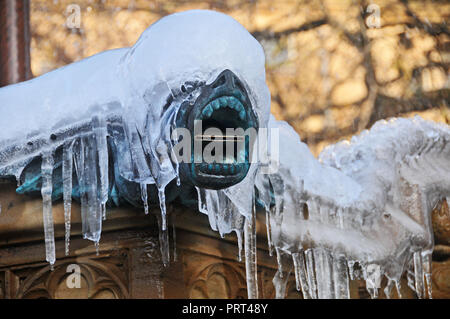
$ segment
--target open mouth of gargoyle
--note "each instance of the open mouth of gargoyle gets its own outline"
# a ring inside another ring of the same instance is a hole
[[[248,170],[249,163],[248,156],[248,144],[246,148],[246,140],[245,131],[248,125],[247,119],[248,115],[241,101],[233,96],[222,96],[208,103],[203,109],[199,119],[201,123],[203,134],[198,134],[194,136],[195,143],[201,143],[202,163],[195,163],[200,173],[205,175],[230,176],[237,175],[242,172]]]
[[[214,82],[202,88],[202,92],[194,104],[189,116],[187,128],[192,132],[192,160],[189,166],[189,176],[194,185],[205,188],[218,189],[229,187],[241,181],[247,174],[250,167],[250,154],[257,128],[257,120],[246,90],[243,84],[233,72],[225,70],[218,76]]]

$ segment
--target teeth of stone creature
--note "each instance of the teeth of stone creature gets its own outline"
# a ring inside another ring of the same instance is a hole
[[[228,107],[232,109],[236,110],[236,101],[235,99],[231,97],[227,97],[227,107]]]
[[[203,163],[199,165],[200,171],[204,173],[217,175],[219,174],[227,176],[236,174],[240,173],[246,169],[248,168],[248,164],[249,163],[239,164],[235,161],[231,161],[232,163],[231,164],[227,164],[225,159],[223,163],[217,163],[215,162],[207,164],[208,163]]]
[[[246,115],[246,112],[243,110],[242,109],[239,113],[239,118],[242,120],[244,120]]]
[[[219,99],[219,103],[221,107],[225,107],[227,104],[227,98],[222,97],[220,98]]]
[[[242,104],[240,101],[236,100],[237,109],[235,109],[239,112],[240,112],[244,111],[245,112],[243,105]]]
[[[238,107],[237,106],[236,100],[233,98],[229,97],[228,99],[229,107],[233,109],[237,110]]]
[[[210,103],[209,105],[204,108],[202,112],[203,118],[208,118],[212,115],[213,111],[213,109]]]
[[[241,105],[240,101],[233,97],[231,97],[230,100],[233,106],[233,107],[236,111],[240,111],[240,110],[242,106],[242,103]]]
[[[245,120],[246,116],[246,113],[244,107],[240,101],[234,97],[224,96],[226,97],[221,97],[215,100],[214,100],[203,109],[202,114],[202,118],[209,118],[212,114],[214,110],[217,110],[224,107],[228,107],[232,109],[237,111],[241,120]]]
[[[219,109],[220,108],[220,104],[218,100],[215,100],[211,102],[212,106],[214,109],[215,110]]]

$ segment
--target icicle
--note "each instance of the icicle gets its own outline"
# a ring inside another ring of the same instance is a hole
[[[105,220],[106,220],[106,203],[102,203],[101,206],[101,211],[102,219]]]
[[[415,290],[417,295],[419,299],[420,299],[424,298],[425,294],[424,285],[424,276],[422,260],[422,255],[421,251],[416,251],[413,256],[414,260],[414,264]]]
[[[275,275],[272,281],[275,288],[275,298],[278,299],[284,299],[286,295],[286,291],[287,283],[289,278],[289,274],[285,275],[281,274],[280,270],[278,270]]]
[[[134,124],[130,124],[135,121],[127,119],[124,123],[124,130],[126,138],[126,149],[129,150],[131,156],[131,160],[127,162],[126,173],[131,180],[138,181],[153,180],[152,174],[147,161],[147,155],[152,153],[148,148],[144,151],[143,147],[146,147],[148,142],[143,142],[146,136],[141,136],[136,127],[133,128]],[[154,157],[150,160],[154,160],[156,165],[157,158]],[[124,154],[125,157],[129,154]]]
[[[276,253],[277,264],[279,273],[279,276],[283,277],[283,267],[282,263],[281,256],[282,255],[280,250],[277,246],[275,249]]]
[[[335,297],[333,278],[332,259],[331,255],[328,252],[321,248],[316,248],[313,250],[314,254],[315,267],[318,295],[319,299],[334,299]]]
[[[63,183],[63,196],[64,208],[65,230],[65,256],[69,255],[70,234],[71,226],[71,213],[72,191],[72,182],[73,170],[72,172],[73,164],[73,142],[64,144],[63,149],[62,175]]]
[[[337,209],[337,214],[339,222],[339,227],[342,229],[344,229],[344,209],[340,208]]]
[[[43,203],[43,217],[45,240],[46,257],[46,261],[50,263],[51,267],[55,262],[55,249],[54,228],[52,210],[52,198],[53,186],[52,177],[54,160],[53,157],[53,152],[50,152],[42,154],[42,162],[41,166],[42,182],[41,192]]]
[[[425,276],[427,288],[428,296],[429,299],[432,299],[432,288],[431,269],[431,264],[432,266],[431,259],[431,253],[425,252],[422,257],[423,261],[423,269]]]
[[[236,236],[237,236],[238,248],[238,261],[241,262],[242,262],[242,248],[243,250],[242,243],[242,231],[240,230],[235,230]]]
[[[106,123],[103,117],[95,116],[92,119],[92,124],[96,142],[98,161],[98,171],[100,188],[100,192],[98,193],[100,204],[102,211],[102,218],[106,220],[106,203],[108,200],[109,182],[108,159],[107,132],[107,128]]]
[[[158,221],[159,231],[159,239],[160,249],[162,260],[164,267],[166,267],[169,265],[170,259],[169,237],[169,234],[167,229],[163,230],[162,225],[162,218],[160,215],[156,215],[157,221]]]
[[[158,191],[159,200],[160,202],[161,216],[161,220],[162,222],[161,227],[162,231],[166,231],[167,229],[167,221],[166,212],[165,193],[164,188]]]
[[[74,160],[76,173],[80,192],[81,217],[82,225],[82,233],[84,233],[86,228],[87,218],[87,206],[88,204],[87,199],[87,195],[85,187],[85,175],[84,166],[85,168],[84,159],[84,145],[83,138],[79,138],[81,139],[74,141]]]
[[[381,273],[380,266],[376,264],[370,264],[368,265],[363,267],[363,275],[366,282],[366,289],[369,293],[372,299],[374,299],[378,298],[378,290],[380,286],[381,280]]]
[[[366,288],[370,295],[372,299],[377,299],[378,297],[378,288],[369,288],[367,282],[366,283]]]
[[[256,213],[255,208],[253,203],[252,215],[250,219],[246,218],[244,226],[244,242],[245,252],[246,274],[247,283],[248,299],[258,299],[257,270],[257,257],[256,234]]]
[[[196,190],[197,190],[198,198],[198,207],[199,211],[205,214],[208,214],[206,205],[206,201],[205,194],[204,190],[199,188],[200,187],[195,186]]]
[[[359,264],[360,268],[360,273],[362,273],[362,277],[360,274],[359,278],[361,279],[361,278],[366,281],[368,277],[367,274],[367,266],[366,266],[361,263]]]
[[[407,284],[410,289],[414,291],[416,290],[415,283],[415,277],[414,273],[412,273],[409,269],[407,272]]]
[[[298,291],[302,290],[303,286],[301,283],[301,274],[300,272],[301,262],[299,259],[299,253],[293,253],[292,256],[294,267],[295,277],[296,283],[296,287],[297,291]]]
[[[340,299],[350,299],[349,281],[347,264],[346,260],[344,256],[336,256],[333,260],[333,277],[335,292],[335,298]]]
[[[311,298],[316,299],[318,298],[315,271],[314,261],[313,250],[308,248],[305,252],[306,262],[306,266],[308,278],[309,294]]]
[[[298,252],[300,253],[296,253],[292,254],[292,255],[294,266],[296,282],[296,287],[299,292],[301,288],[304,299],[311,299],[311,297],[310,292],[307,280],[307,272],[305,263],[305,259],[303,251]]]
[[[219,208],[218,206],[219,202],[218,197],[218,192],[214,191],[206,190],[204,190],[204,192],[206,207],[209,223],[212,230],[217,231],[219,230],[217,221],[216,212],[217,212]],[[222,236],[222,233],[219,234]]]
[[[401,290],[401,285],[400,280],[395,280],[395,285],[398,296],[401,300],[402,297]]]
[[[176,262],[178,258],[177,256],[176,239],[176,235],[175,218],[175,213],[172,213],[172,228],[173,246],[173,261]]]
[[[97,176],[98,176],[97,156],[96,141],[93,135],[80,138],[79,142],[74,144],[75,166],[79,184],[81,204],[82,229],[83,237],[97,243],[100,239],[102,226],[102,213],[101,202],[99,201],[98,184]]]
[[[284,202],[284,198],[285,186],[281,176],[274,174],[270,176],[270,181],[273,188],[273,194],[275,201],[275,215],[274,213],[276,224],[281,225],[282,220],[283,216]]]
[[[99,174],[99,167],[97,164],[98,157],[97,150],[94,146],[96,142],[94,138],[89,138],[85,150],[86,151],[85,158],[85,163],[86,181],[88,196],[88,229],[84,234],[85,238],[98,243],[100,239],[103,219],[101,206],[102,204],[99,189],[99,181],[100,183],[100,192],[101,190],[101,181],[98,180]]]
[[[266,209],[266,227],[267,235],[268,247],[269,255],[272,256],[273,256],[273,244],[271,236],[271,232],[270,217],[270,211]]]
[[[141,194],[141,198],[143,202],[144,207],[144,211],[146,215],[147,215],[149,211],[148,204],[148,199],[147,184],[143,183],[140,183]]]
[[[96,256],[99,256],[99,242],[96,242],[94,243],[96,251]]]
[[[385,288],[384,289],[384,294],[386,295],[387,299],[391,299],[392,295],[392,290],[395,284],[394,280],[388,278],[388,282]]]
[[[350,280],[355,280],[354,271],[354,269],[355,261],[348,261],[348,265]]]
[[[289,281],[292,270],[292,256],[288,253],[281,250],[280,248],[277,252],[279,257],[281,266],[280,265],[272,281],[275,287],[276,299],[282,299],[286,297],[286,288]]]

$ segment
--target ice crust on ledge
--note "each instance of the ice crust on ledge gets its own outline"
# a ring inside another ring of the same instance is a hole
[[[277,174],[265,176],[257,174],[257,178],[268,179],[272,185],[275,205],[270,208],[271,245],[278,251],[292,256],[296,276],[305,297],[334,298],[349,298],[349,279],[360,278],[366,280],[367,288],[372,297],[377,297],[382,275],[387,277],[388,284],[384,292],[390,298],[393,285],[398,287],[401,277],[405,272],[409,275],[412,287],[419,297],[431,296],[425,290],[431,291],[431,255],[433,248],[433,234],[431,224],[431,211],[438,201],[447,197],[450,191],[450,130],[448,125],[430,122],[416,117],[412,119],[397,118],[376,123],[370,131],[364,131],[349,142],[345,141],[328,147],[320,154],[318,162],[312,155],[293,129],[283,122],[270,121],[270,125],[280,128],[280,166]],[[268,187],[257,190],[263,193]],[[355,263],[359,270],[355,272]]]
[[[69,248],[72,177],[74,173],[78,181],[81,203],[83,236],[98,244],[101,235],[102,219],[106,217],[109,181],[108,145],[114,148],[117,154],[117,169],[121,177],[140,184],[143,202],[147,203],[146,189],[149,184],[157,185],[161,211],[160,221],[162,242],[167,238],[167,221],[164,190],[168,183],[177,178],[179,184],[178,163],[171,158],[173,143],[171,134],[179,107],[184,101],[193,102],[200,93],[195,83],[210,83],[224,70],[229,69],[244,82],[261,128],[267,124],[270,111],[270,94],[265,81],[265,59],[262,47],[245,28],[232,18],[222,13],[204,10],[194,10],[166,16],[148,28],[133,47],[107,51],[61,68],[31,80],[0,89],[0,124],[2,131],[0,138],[0,176],[12,175],[20,182],[23,169],[36,157],[45,157],[47,163],[54,162],[53,155],[57,149],[63,148],[62,166],[66,237],[66,254]],[[54,263],[53,232],[53,222],[51,216],[51,173],[43,169],[42,174],[45,184],[43,188],[44,214],[48,261]],[[168,255],[168,243],[161,243],[163,257]],[[187,93],[181,89],[184,84],[194,87]],[[230,232],[228,228],[220,226],[224,233]],[[242,226],[231,227],[242,230]],[[189,34],[186,38],[179,34]],[[223,224],[219,217],[219,225]]]

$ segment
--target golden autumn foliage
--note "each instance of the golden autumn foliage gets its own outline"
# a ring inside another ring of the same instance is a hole
[[[121,0],[31,0],[31,26],[32,36],[31,57],[33,75],[38,75],[105,50],[133,45],[143,30],[160,18],[171,13],[192,9],[212,9],[231,15],[248,29],[262,44],[266,53],[267,80],[272,96],[272,113],[279,119],[288,120],[316,155],[326,145],[358,133],[380,119],[395,116],[412,116],[416,114],[435,121],[450,123],[449,92],[450,35],[448,24],[450,12],[450,1],[424,1],[388,0],[371,1],[353,0],[282,0],[278,1],[262,0],[188,0],[125,1]],[[71,28],[68,22],[72,17],[74,4],[80,9],[80,28]],[[179,37],[189,37],[188,33]]]

